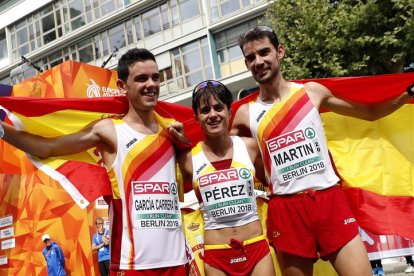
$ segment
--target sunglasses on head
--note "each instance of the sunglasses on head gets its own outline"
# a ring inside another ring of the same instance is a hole
[[[254,31],[254,29],[257,29],[263,32],[275,33],[273,32],[275,31],[271,28],[265,25],[259,25],[252,27],[247,30],[244,35],[244,37],[245,37],[250,33]]]
[[[193,95],[194,95],[202,89],[206,88],[207,86],[214,87],[218,87],[223,86],[223,84],[217,81],[211,80],[207,80],[198,84],[193,90]]]

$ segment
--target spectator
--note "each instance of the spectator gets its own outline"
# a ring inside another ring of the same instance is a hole
[[[103,276],[108,276],[109,274],[110,257],[109,244],[109,230],[104,229],[104,220],[99,216],[95,221],[95,225],[98,232],[93,235],[92,242],[92,252],[98,251],[98,260],[100,275]]]
[[[47,266],[48,275],[51,276],[59,276],[66,275],[65,268],[65,261],[63,253],[61,249],[57,243],[53,241],[51,241],[50,237],[48,234],[44,234],[43,236],[42,234],[42,241],[45,245],[46,246],[43,250],[42,252],[46,260]]]

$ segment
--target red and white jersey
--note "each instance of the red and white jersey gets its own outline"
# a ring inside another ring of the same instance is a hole
[[[185,239],[183,233],[176,178],[176,170],[175,153],[164,129],[160,128],[157,134],[145,135],[138,132],[121,120],[113,119],[117,138],[117,154],[113,165],[108,172],[112,184],[113,199],[110,206],[111,258],[111,269],[119,269],[136,270],[176,266],[188,263],[185,251]]]
[[[266,174],[272,194],[282,195],[297,193],[309,189],[319,190],[328,188],[338,183],[339,179],[335,172],[329,155],[324,131],[320,115],[308,96],[302,84],[291,83],[291,90],[289,96],[281,102],[270,104],[262,102],[259,98],[249,103],[250,128],[253,136],[258,142],[262,155]]]
[[[239,136],[232,136],[233,148],[233,158],[231,162],[230,168],[219,170],[215,169],[203,152],[200,141],[192,150],[193,176],[193,186],[200,203],[200,209],[202,213],[206,230],[240,226],[247,224],[253,221],[259,220],[257,212],[256,198],[254,190],[254,181],[255,169],[253,165],[244,142]]]

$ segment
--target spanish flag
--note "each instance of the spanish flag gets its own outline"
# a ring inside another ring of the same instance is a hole
[[[396,235],[414,239],[414,156],[413,152],[414,136],[414,107],[411,101],[394,113],[373,123],[335,114],[327,110],[323,110],[321,116],[324,123],[330,152],[342,181],[342,186],[349,199],[359,225],[372,233]],[[0,104],[7,113],[9,120],[19,129],[51,137],[76,131],[94,120],[108,116],[126,113],[127,106],[125,98],[121,97],[82,99],[53,99],[0,97]],[[101,161],[97,150],[91,150],[86,153],[44,160],[31,158],[36,166],[61,183],[79,205],[83,207],[98,196],[111,193],[105,169],[99,165]],[[414,82],[414,73],[408,73],[363,77],[312,79],[328,87],[335,95],[354,101],[370,104],[379,103],[402,93],[408,85]],[[193,144],[203,138],[200,129],[195,122],[192,110],[188,107],[159,102],[155,112],[165,119],[160,124],[166,124],[173,119],[184,123],[187,135]],[[257,97],[256,93],[233,104],[233,115],[240,105]],[[95,183],[92,187],[84,182]],[[311,80],[303,80],[297,82],[306,82]]]
[[[93,121],[108,117],[121,116],[127,112],[128,106],[126,97],[110,97],[82,99],[69,99],[18,97],[0,97],[0,107],[6,114],[10,122],[18,129],[46,137],[54,137],[78,131]],[[81,208],[85,208],[92,201],[101,196],[112,195],[110,183],[97,148],[93,148],[87,151],[76,154],[42,159],[28,155],[33,164],[52,178],[59,182]],[[185,123],[187,131],[193,137],[201,137],[201,133],[197,129],[194,118],[193,112],[190,108],[163,102],[159,102],[156,109],[155,117],[160,126],[166,129],[175,119]],[[191,146],[180,142],[170,136],[171,141],[177,150],[182,150]],[[7,169],[7,162],[3,162],[2,173],[10,173]],[[174,110],[175,116],[169,114]]]
[[[395,235],[414,239],[414,118],[414,101],[412,100],[392,114],[376,121],[370,122],[336,114],[327,110],[322,110],[321,115],[324,125],[328,146],[340,178],[342,187],[347,195],[356,218],[361,227],[373,233]],[[302,83],[310,81],[315,81],[328,87],[336,96],[365,104],[374,104],[379,103],[403,93],[408,85],[414,82],[414,73],[406,73],[363,77],[331,78],[294,81]],[[233,115],[241,104],[254,100],[257,96],[257,92],[233,104]]]

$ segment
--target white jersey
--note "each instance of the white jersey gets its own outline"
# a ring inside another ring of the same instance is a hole
[[[289,96],[281,102],[272,104],[263,103],[259,98],[249,103],[250,127],[253,137],[257,140],[261,150],[267,178],[270,183],[271,193],[277,195],[294,194],[309,189],[319,190],[328,188],[338,183],[339,179],[335,172],[329,155],[321,119],[318,111],[310,100],[302,84],[291,83],[291,90]]]
[[[113,199],[110,206],[111,248],[111,268],[116,269],[137,270],[176,266],[188,263],[185,251],[185,239],[183,234],[175,171],[176,166],[174,150],[165,131],[161,127],[157,134],[145,135],[138,132],[121,120],[113,120],[115,127],[117,139],[117,154],[113,165],[109,172],[113,194]]]
[[[196,145],[192,150],[193,176],[193,186],[198,196],[206,230],[240,226],[247,224],[253,221],[259,220],[254,189],[254,180],[255,170],[250,158],[245,144],[241,138],[236,136],[232,136],[233,146],[233,158],[229,169],[216,170],[206,157],[201,146],[201,142]]]

